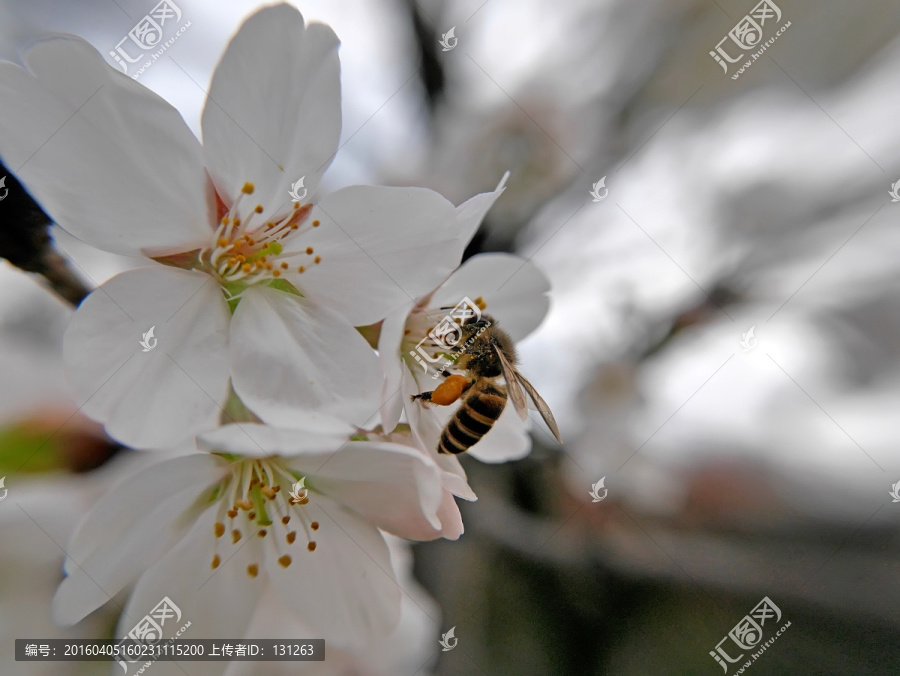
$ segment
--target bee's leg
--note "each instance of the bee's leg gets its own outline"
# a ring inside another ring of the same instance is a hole
[[[474,381],[460,375],[455,375],[445,372],[446,378],[435,390],[414,395],[411,395],[411,400],[414,401],[418,400],[438,405],[445,406],[449,405],[457,401],[472,385]]]

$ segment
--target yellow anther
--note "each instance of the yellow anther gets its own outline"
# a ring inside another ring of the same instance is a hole
[[[250,182],[246,182],[243,186],[241,190],[244,194],[251,194],[254,192],[255,188],[254,184]]]

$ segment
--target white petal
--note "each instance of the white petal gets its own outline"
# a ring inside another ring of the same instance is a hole
[[[407,368],[400,354],[400,348],[405,329],[406,321],[413,304],[409,302],[387,316],[382,323],[378,344],[379,359],[384,375],[384,382],[382,394],[381,419],[383,430],[386,434],[392,432],[399,422],[407,395],[402,391],[403,371]]]
[[[446,278],[459,263],[464,248],[454,206],[438,193],[422,188],[351,186],[325,196],[313,209],[310,218],[321,222],[320,226],[297,237],[305,245],[312,245],[322,260],[320,265],[310,266],[296,281],[305,293],[340,312],[355,326],[367,325],[380,320],[393,310],[431,291]]]
[[[444,406],[435,406],[412,400],[407,396],[404,401],[409,422],[414,435],[422,447],[429,449],[437,449],[442,430],[452,416],[458,405]],[[403,374],[404,380],[404,391],[410,395],[433,390],[442,380],[433,379],[405,369]]]
[[[519,418],[513,406],[509,403],[490,432],[486,435],[468,451],[470,455],[485,463],[500,463],[518,460],[527,456],[531,450],[531,439],[528,433],[530,423]]]
[[[231,338],[231,364],[234,388],[245,404],[267,423],[291,428],[296,410],[316,410],[361,425],[378,411],[382,380],[377,358],[371,347],[347,321],[331,310],[289,293],[269,288],[254,287],[245,291],[232,319]]]
[[[128,445],[143,448],[168,446],[216,424],[228,390],[227,329],[230,314],[218,284],[208,275],[161,266],[124,272],[98,288],[82,302],[65,335],[64,352],[69,378],[85,414],[105,424],[108,434]],[[145,353],[140,340],[154,326],[155,347]]]
[[[453,407],[425,407],[420,403],[410,401],[410,395],[433,389],[441,381],[423,377],[420,384],[407,367],[403,370],[403,399],[412,431],[416,441],[416,448],[427,454],[442,469],[442,482],[445,488],[458,497],[471,501],[477,500],[477,496],[467,482],[467,476],[456,455],[439,453],[437,449],[439,437],[444,427],[457,408]]]
[[[199,144],[177,111],[160,97],[109,66],[87,42],[73,36],[41,41],[24,56],[31,73],[10,63],[0,63],[0,154],[8,168],[16,173],[48,214],[72,235],[104,250],[127,255],[170,253],[198,248],[212,237],[205,193],[206,178]]]
[[[481,296],[487,303],[486,313],[498,320],[498,325],[516,341],[522,340],[541,323],[548,310],[550,285],[548,279],[531,261],[507,253],[487,253],[474,256],[466,261],[441,287],[435,294],[430,303],[433,308],[456,305],[465,297],[472,299]]]
[[[253,182],[257,188],[251,199],[264,207],[263,220],[292,207],[289,191],[292,183],[305,176],[304,185],[311,195],[336,151],[341,127],[339,41],[330,27],[320,24],[304,27],[303,17],[295,8],[283,4],[262,9],[246,20],[227,48],[214,74],[202,121],[205,157],[219,194],[228,199],[235,198],[246,181]]]
[[[491,192],[478,194],[459,206],[456,211],[463,247],[467,245],[478,229],[490,209],[504,191],[509,172],[506,172],[495,190]]]
[[[214,638],[219,639],[243,637],[265,585],[263,554],[260,538],[249,537],[238,547],[224,547],[227,538],[219,539],[222,564],[214,571],[211,566],[215,543],[213,529],[215,511],[209,508],[195,523],[191,530],[178,545],[143,575],[135,587],[119,623],[116,636],[122,637],[166,596],[181,610],[182,616],[177,622],[173,617],[163,625],[163,637],[169,638],[187,623],[191,624],[180,637],[186,639]],[[193,676],[209,676],[222,673],[225,662],[192,662],[188,671]],[[260,572],[255,579],[247,575],[247,565],[257,564]],[[154,671],[162,665],[175,665],[175,662],[160,661],[153,666]],[[184,673],[169,670],[161,673]]]
[[[437,514],[442,498],[441,472],[437,466],[416,450],[395,443],[356,441],[346,443],[335,453],[317,457],[299,456],[288,460],[290,468],[312,475],[310,485],[315,492],[326,496],[352,510],[379,527],[400,537],[417,540],[433,539],[440,536],[441,524]]]
[[[464,527],[461,515],[458,506],[452,493],[448,490],[443,493],[441,506],[438,512],[441,524],[441,536],[450,540],[456,540],[464,533]]]
[[[285,547],[294,561],[288,568],[281,567],[274,556],[267,556],[267,571],[272,584],[278,590],[285,605],[318,631],[318,636],[338,647],[348,648],[361,647],[375,638],[389,634],[399,620],[401,591],[395,577],[386,543],[376,527],[324,498],[317,498],[303,508],[310,518],[319,521],[320,527],[316,533],[317,549],[309,553],[300,538],[292,548]]]
[[[299,423],[296,430],[272,427],[256,423],[242,423],[227,425],[198,436],[197,441],[198,448],[210,451],[236,454],[252,457],[264,457],[276,455],[321,454],[334,452],[344,444],[355,431],[355,427],[338,420],[306,412],[299,412],[295,421]]]
[[[467,481],[467,476],[456,455],[440,454],[435,449],[434,454],[437,463],[443,470],[442,479],[443,486],[454,495],[469,501],[477,501],[477,496]]]
[[[65,627],[74,624],[107,602],[163,555],[186,530],[179,518],[197,499],[205,487],[213,482],[218,464],[212,457],[200,453],[154,464],[136,473],[115,487],[98,501],[76,529],[67,548],[68,555],[65,565],[67,574],[53,598],[53,618]]]

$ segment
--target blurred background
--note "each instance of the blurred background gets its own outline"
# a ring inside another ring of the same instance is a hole
[[[764,596],[776,604],[791,627],[749,668],[760,674],[896,674],[900,648],[900,504],[889,494],[900,477],[900,202],[900,107],[900,5],[869,0],[776,1],[780,16],[768,15],[759,45],[743,51],[727,35],[759,6],[749,0],[297,0],[305,18],[330,23],[342,40],[343,144],[324,189],[362,182],[428,186],[456,203],[493,188],[507,169],[510,183],[466,254],[508,250],[535,261],[552,281],[552,306],[545,323],[521,345],[521,369],[548,401],[563,429],[562,447],[537,423],[530,457],[504,466],[463,459],[479,501],[461,504],[466,531],[460,541],[416,544],[406,562],[413,572],[404,623],[382,654],[313,666],[333,674],[726,674],[709,653]],[[145,461],[111,442],[70,403],[61,364],[61,335],[81,290],[57,284],[60,299],[43,280],[66,266],[88,290],[136,262],[96,252],[52,227],[53,250],[42,249],[44,221],[8,175],[9,199],[0,206],[0,285],[0,469],[9,498],[0,503],[0,672],[12,674],[109,674],[103,663],[13,663],[11,638],[112,635],[115,609],[100,610],[73,631],[53,627],[48,610],[71,529],[112,477]],[[197,134],[206,85],[228,38],[259,2],[175,0],[191,27],[138,79],[177,107]],[[50,31],[80,34],[105,55],[154,4],[153,0],[1,0],[0,59],[16,60],[18,48]],[[443,652],[438,639],[453,626],[459,645]]]

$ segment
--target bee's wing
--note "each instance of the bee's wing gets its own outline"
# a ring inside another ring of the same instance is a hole
[[[521,419],[525,420],[528,414],[527,401],[525,395],[517,379],[518,373],[514,367],[498,347],[494,344],[494,349],[500,361],[503,375],[509,396],[515,408]]]
[[[534,402],[541,416],[558,441],[562,443],[561,435],[558,426],[552,413],[548,405],[536,390],[532,384],[520,373],[516,370],[515,375],[530,397]]]

